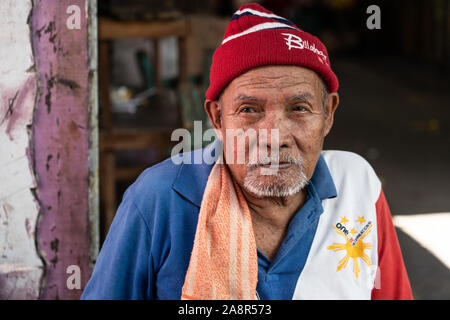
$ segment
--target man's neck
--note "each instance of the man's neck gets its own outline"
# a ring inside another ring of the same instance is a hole
[[[306,200],[306,189],[304,189],[299,192],[291,196],[283,197],[275,197],[271,198],[267,197],[263,198],[255,196],[245,190],[242,190],[252,215],[253,222],[256,223],[270,225],[276,229],[285,230],[287,227],[290,221],[297,211],[302,207]]]

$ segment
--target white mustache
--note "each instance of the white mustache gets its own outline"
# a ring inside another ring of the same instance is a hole
[[[281,163],[285,163],[297,165],[300,167],[302,166],[304,161],[302,157],[299,155],[296,156],[291,154],[283,153],[278,155],[278,159],[273,159],[269,156],[260,157],[256,159],[258,161],[251,161],[246,165],[251,168],[264,165],[268,165],[277,166]]]

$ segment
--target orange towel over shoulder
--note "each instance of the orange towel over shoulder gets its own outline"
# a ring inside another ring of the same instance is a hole
[[[182,292],[182,299],[197,300],[234,300],[238,299],[249,300],[256,298],[256,290],[258,271],[256,244],[252,226],[250,211],[240,188],[232,179],[228,170],[224,164],[216,163],[213,167],[207,182],[201,205],[192,253]]]

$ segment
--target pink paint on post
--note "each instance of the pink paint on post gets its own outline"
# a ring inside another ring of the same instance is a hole
[[[37,231],[37,237],[40,253],[46,264],[45,280],[41,289],[40,299],[79,299],[83,288],[91,272],[91,259],[90,255],[91,235],[89,220],[89,100],[88,22],[85,11],[87,0],[73,0],[69,1],[53,0],[36,0],[32,16],[32,34],[37,73],[40,81],[40,91],[35,113],[33,129],[33,150],[35,161],[35,169],[38,180],[37,194],[41,207],[41,216]],[[81,271],[81,289],[69,289],[67,285],[68,274],[66,269],[72,265],[78,266]],[[73,5],[79,6],[81,13],[81,29],[68,29],[66,22],[70,16],[67,12],[67,8]]]

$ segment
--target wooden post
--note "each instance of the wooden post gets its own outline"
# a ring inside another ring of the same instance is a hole
[[[110,78],[111,80],[110,65],[109,53],[110,47],[110,40],[100,40],[99,43],[99,81],[103,85],[99,86],[100,90],[100,97],[101,115],[101,125],[102,129],[107,131],[111,130],[112,126],[112,115],[110,93]]]
[[[36,192],[40,205],[40,221],[37,227],[37,242],[41,256],[45,263],[45,274],[40,291],[40,299],[79,299],[83,289],[90,276],[98,243],[98,234],[97,182],[97,134],[96,63],[91,61],[96,59],[96,1],[88,0],[35,0],[31,21],[32,38],[36,70],[40,85],[37,97],[34,116],[32,150],[38,184]]]
[[[116,184],[115,155],[115,151],[107,151],[102,154],[102,176],[101,189],[103,201],[104,215],[104,220],[101,227],[102,239],[106,238],[107,233],[115,215],[115,212],[117,208],[116,193]]]
[[[153,48],[153,65],[155,86],[157,90],[157,93],[160,94],[162,93],[162,82],[161,78],[160,61],[160,45],[159,38],[154,38],[153,40],[152,38]]]

